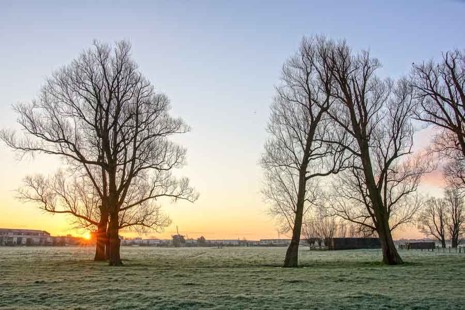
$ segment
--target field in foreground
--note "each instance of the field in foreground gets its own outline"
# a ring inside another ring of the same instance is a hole
[[[93,248],[16,248],[0,247],[0,309],[245,309],[465,309],[465,254],[436,253],[416,251],[401,251],[401,255],[408,263],[404,265],[390,267],[379,264],[381,257],[380,250],[370,250],[324,252],[312,251],[302,248],[300,257],[303,268],[285,269],[280,267],[285,252],[285,248],[183,248],[179,249],[157,248],[122,248],[125,267],[110,267],[103,263],[91,262]]]

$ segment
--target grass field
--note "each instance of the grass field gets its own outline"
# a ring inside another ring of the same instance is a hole
[[[285,248],[182,248],[178,249],[162,248],[138,248],[122,247],[125,267],[110,267],[105,263],[95,263],[91,261],[93,248],[0,247],[0,309],[251,309],[465,309],[465,254],[436,253],[416,251],[401,251],[401,255],[408,264],[390,267],[378,263],[382,258],[379,250],[340,251],[312,251],[302,248],[300,259],[303,268],[285,269],[280,267],[285,252]]]

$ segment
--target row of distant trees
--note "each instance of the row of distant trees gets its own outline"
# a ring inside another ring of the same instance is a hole
[[[269,136],[261,162],[265,172],[266,184],[263,193],[270,205],[270,211],[280,222],[282,231],[292,233],[292,241],[285,256],[284,267],[298,266],[298,247],[303,229],[317,231],[313,227],[332,221],[332,216],[351,222],[359,232],[376,235],[380,239],[384,263],[390,265],[403,263],[393,242],[392,231],[404,224],[414,222],[423,202],[417,191],[422,176],[436,168],[438,158],[443,165],[447,162],[448,174],[454,178],[448,185],[458,192],[464,187],[465,133],[465,56],[460,50],[445,53],[441,62],[435,63],[431,61],[413,65],[409,75],[396,81],[381,78],[376,74],[382,64],[367,52],[354,53],[345,41],[336,41],[321,37],[304,38],[297,53],[283,65],[280,85],[277,86],[268,127]],[[413,146],[415,129],[415,122],[433,126],[436,133],[432,146],[425,152],[414,152]],[[456,223],[449,224],[453,240],[457,234]],[[447,223],[454,223],[453,216],[464,218],[450,211]]]
[[[465,234],[465,213],[464,194],[460,189],[454,188],[449,188],[445,190],[445,194],[443,198],[431,198],[426,201],[418,217],[418,227],[421,232],[438,240],[444,249],[446,246],[446,240],[450,240],[452,248],[456,248],[461,242]]]

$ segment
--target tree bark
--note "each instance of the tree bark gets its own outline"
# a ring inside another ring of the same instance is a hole
[[[107,244],[107,232],[108,218],[108,214],[104,212],[101,212],[101,216],[100,221],[97,228],[96,241],[96,250],[95,254],[94,261],[106,261],[108,258],[107,251],[108,253]]]
[[[302,210],[299,217],[299,212],[297,212],[294,226],[293,231],[291,242],[286,252],[286,254],[284,262],[284,267],[298,267],[298,254],[300,239],[302,224]],[[302,208],[303,210],[303,205]]]
[[[446,242],[444,238],[441,239],[441,244],[442,248],[446,248]]]
[[[110,240],[108,232],[108,229],[106,233],[105,246],[105,257],[108,262],[110,258]]]
[[[389,217],[385,206],[382,199],[374,177],[370,154],[368,144],[365,139],[357,139],[360,146],[361,156],[365,179],[370,198],[373,208],[375,218],[376,228],[382,248],[383,260],[382,260],[384,264],[391,265],[404,264],[395,246],[392,236],[389,224]]]
[[[298,256],[299,246],[302,228],[303,214],[305,200],[306,186],[306,177],[307,161],[306,159],[300,169],[299,176],[299,185],[297,201],[296,208],[295,218],[291,242],[286,252],[284,263],[284,267],[298,267]]]
[[[97,231],[96,242],[96,250],[94,258],[94,261],[106,261],[107,257],[106,256],[106,231],[102,233],[104,234],[103,236],[99,228]]]
[[[394,265],[403,264],[403,261],[398,253],[393,240],[390,229],[389,230],[389,225],[385,223],[380,223],[383,228],[380,227],[378,230],[379,237],[382,248],[383,259],[383,263],[389,265]]]
[[[110,219],[108,231],[109,241],[110,246],[109,247],[109,266],[122,266],[123,264],[120,255],[120,247],[119,230],[118,215],[118,211],[110,215]]]

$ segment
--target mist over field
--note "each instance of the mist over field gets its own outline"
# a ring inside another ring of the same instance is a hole
[[[416,250],[400,251],[407,264],[391,267],[378,263],[381,256],[380,250],[314,251],[302,248],[300,252],[301,268],[281,268],[285,248],[177,248],[123,247],[122,254],[125,267],[114,269],[105,264],[91,261],[93,249],[88,247],[13,247],[0,247],[0,309],[7,309],[464,309],[463,290],[465,279],[462,275],[465,267],[465,254],[420,251]]]

